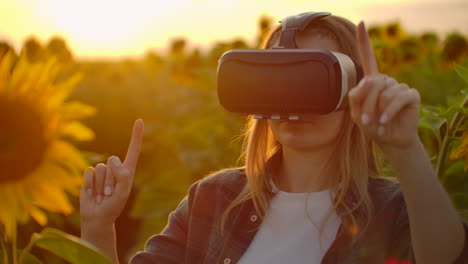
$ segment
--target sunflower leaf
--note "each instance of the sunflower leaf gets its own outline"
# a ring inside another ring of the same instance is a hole
[[[459,65],[455,65],[455,70],[459,76],[467,82],[468,82],[468,68],[463,67]]]
[[[451,193],[450,196],[451,199],[456,208],[461,209],[467,210],[468,208],[468,194],[466,193]]]
[[[28,253],[23,253],[23,250],[21,250],[17,249],[16,252],[17,256],[21,256],[21,254],[25,254],[24,258],[21,263],[22,264],[42,264],[44,263],[35,257],[35,256]],[[6,261],[5,257],[5,253],[4,251],[0,249],[0,261],[1,261]],[[0,262],[2,263],[4,262]]]
[[[453,174],[460,173],[464,171],[464,165],[465,167],[464,161],[460,160],[459,160],[450,165],[450,167],[446,170],[445,174],[448,176],[452,176]]]
[[[51,228],[45,228],[40,234],[36,234],[35,239],[36,239],[35,246],[42,248],[64,259],[73,264],[85,264],[89,263],[108,264],[112,263],[111,259],[99,252],[99,250],[89,243],[77,237],[68,234],[59,230]]]

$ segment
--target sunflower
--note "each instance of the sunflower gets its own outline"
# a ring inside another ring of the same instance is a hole
[[[44,210],[58,213],[69,214],[73,211],[73,207],[68,199],[67,193],[75,196],[79,195],[79,187],[81,183],[81,173],[89,164],[81,153],[71,144],[70,140],[84,141],[94,139],[93,131],[81,124],[78,120],[94,115],[96,109],[76,101],[64,102],[82,78],[77,74],[57,83],[61,68],[57,61],[53,58],[49,58],[42,61],[30,63],[24,55],[15,60],[13,53],[8,53],[0,59],[0,198],[0,225],[4,226],[6,238],[10,238],[16,234],[16,227],[18,223],[24,223],[32,217],[41,225],[47,224],[47,217]]]
[[[461,137],[461,142],[459,146],[458,145],[455,149],[454,148],[450,154],[450,158],[453,159],[464,159],[465,163],[465,169],[463,170],[467,171],[468,169],[468,130],[466,131],[464,131],[462,136]]]

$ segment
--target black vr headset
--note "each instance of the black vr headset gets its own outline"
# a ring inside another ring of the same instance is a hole
[[[279,46],[268,49],[236,49],[228,51],[221,56],[218,66],[217,79],[217,90],[220,103],[228,111],[239,114],[252,115],[256,118],[299,120],[301,114],[308,114],[323,115],[347,107],[347,92],[357,84],[363,75],[361,67],[348,56],[341,53],[318,49],[298,49],[295,40],[296,32],[304,30],[309,24],[318,19],[331,15],[327,12],[310,12],[284,18],[281,22],[282,26]]]

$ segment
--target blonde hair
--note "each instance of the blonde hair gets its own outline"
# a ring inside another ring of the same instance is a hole
[[[354,234],[367,228],[374,208],[368,192],[368,182],[370,177],[377,177],[380,173],[376,157],[374,144],[350,118],[349,108],[346,108],[344,117],[332,155],[325,168],[328,172],[332,171],[338,177],[332,177],[331,188],[335,198],[333,208],[326,217],[327,220],[336,209],[341,206],[345,209],[341,216],[342,222],[350,224],[351,230],[347,230]],[[233,208],[242,203],[251,199],[258,215],[263,219],[269,208],[269,198],[268,193],[269,185],[272,175],[266,171],[266,167],[272,156],[281,151],[281,146],[275,139],[266,119],[257,120],[249,116],[246,126],[242,157],[245,163],[244,167],[247,183],[238,195],[229,205],[223,213],[220,224],[222,235],[228,217]],[[346,19],[335,16],[329,16],[312,22],[306,30],[305,34],[315,34],[322,37],[329,37],[336,42],[342,53],[346,54],[358,63],[358,57],[356,33],[356,26]],[[279,39],[281,27],[276,27],[264,41],[261,48],[270,48]],[[359,207],[363,207],[366,221],[364,226],[359,227],[356,220],[355,213]],[[357,198],[357,204],[347,204],[344,197],[351,193]],[[322,233],[325,222],[323,221],[320,228],[320,233]]]

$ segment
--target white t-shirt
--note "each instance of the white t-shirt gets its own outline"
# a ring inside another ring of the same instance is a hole
[[[328,219],[321,236],[322,246],[319,242],[319,228],[329,211],[333,206],[332,198],[329,189],[318,192],[304,193],[290,193],[279,190],[270,202],[270,209],[249,247],[237,263],[240,264],[278,264],[315,263],[319,264],[330,246],[335,239],[341,220],[334,210],[332,214]]]

